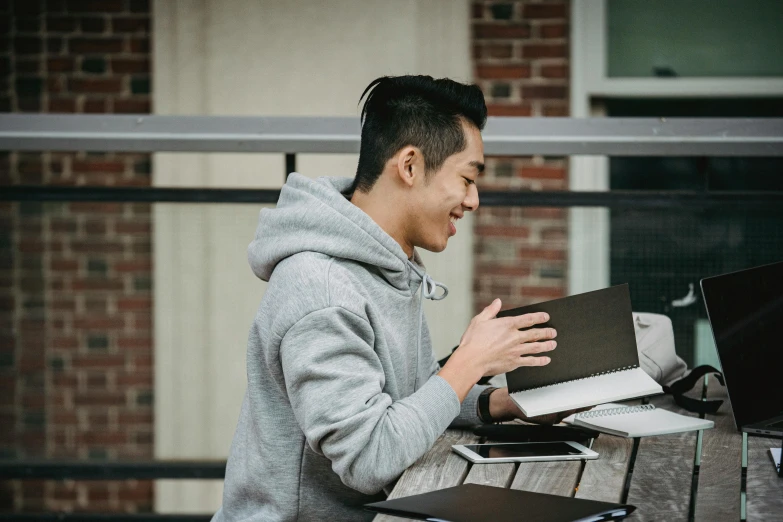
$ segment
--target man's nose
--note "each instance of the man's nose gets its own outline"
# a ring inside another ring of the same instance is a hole
[[[479,206],[479,200],[478,191],[475,182],[469,185],[467,194],[462,204],[463,208],[468,211],[475,211]]]

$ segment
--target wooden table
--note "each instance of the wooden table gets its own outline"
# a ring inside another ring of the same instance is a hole
[[[745,437],[736,431],[729,401],[725,400],[717,414],[706,416],[715,421],[714,429],[638,439],[627,439],[604,434],[594,440],[592,447],[600,456],[596,461],[482,464],[473,465],[450,450],[452,445],[484,442],[468,431],[448,430],[435,445],[401,476],[389,498],[398,498],[467,483],[473,483],[596,500],[630,503],[638,508],[627,520],[704,521],[783,521],[783,478],[778,478],[769,454],[769,447],[781,447],[780,439]],[[713,377],[703,389],[703,397],[727,399],[725,390]],[[693,415],[679,408],[668,395],[651,398],[651,403],[678,413]],[[380,514],[375,522],[396,522],[404,519]],[[743,468],[743,446],[747,453]],[[743,490],[743,475],[746,479]]]

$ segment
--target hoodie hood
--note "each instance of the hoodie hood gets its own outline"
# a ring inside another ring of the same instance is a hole
[[[416,286],[420,282],[423,266],[414,249],[414,262],[422,271],[412,270],[411,265],[400,245],[364,212],[349,201],[349,191],[353,181],[349,178],[334,178],[324,177],[313,180],[297,173],[291,173],[282,189],[276,208],[261,210],[255,238],[248,248],[248,259],[255,275],[264,281],[268,281],[276,265],[286,258],[301,252],[318,252],[332,257],[346,259],[377,267],[385,279],[393,286],[401,290],[411,289],[411,276],[417,279]]]

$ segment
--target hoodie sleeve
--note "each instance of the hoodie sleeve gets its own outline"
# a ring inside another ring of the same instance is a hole
[[[478,414],[478,398],[482,391],[490,386],[486,385],[481,385],[475,384],[461,404],[459,415],[452,421],[450,427],[455,428],[464,428],[473,426],[484,423]],[[432,356],[430,376],[434,376],[440,371],[441,367]]]
[[[287,392],[296,418],[311,448],[331,460],[333,469],[347,486],[366,494],[374,494],[394,480],[428,450],[460,412],[460,401],[451,386],[441,377],[434,375],[412,395],[395,402],[383,390],[385,382],[384,372],[373,348],[374,336],[371,326],[367,320],[341,307],[330,307],[309,313],[290,328],[282,339],[280,351]]]

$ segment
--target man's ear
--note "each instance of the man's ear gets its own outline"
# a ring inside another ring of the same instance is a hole
[[[419,148],[411,146],[406,146],[398,152],[397,163],[397,173],[402,182],[409,187],[413,186],[415,177],[423,175],[423,157]]]

